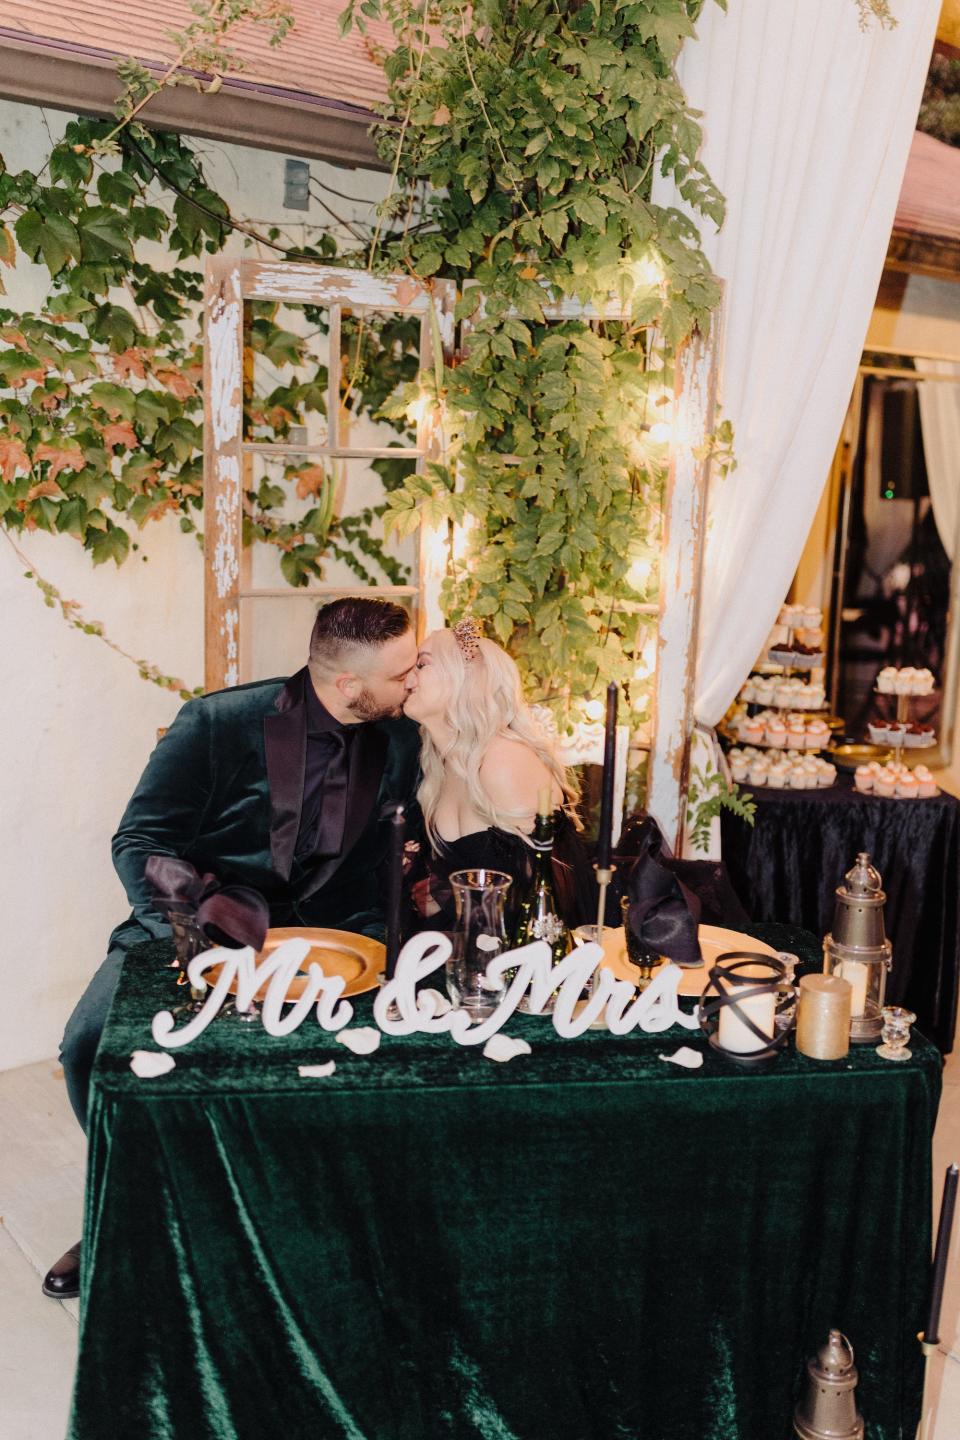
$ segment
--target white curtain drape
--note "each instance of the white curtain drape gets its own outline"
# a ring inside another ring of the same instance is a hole
[[[955,557],[955,543],[960,512],[960,366],[956,362],[925,359],[918,362],[918,368],[935,374],[956,376],[958,384],[942,380],[919,383],[918,389],[923,445],[932,506],[941,543],[952,562]]]
[[[726,285],[720,374],[722,414],[733,422],[738,469],[711,484],[695,706],[697,721],[714,726],[729,705],[764,643],[796,568],[837,443],[882,270],[935,33],[940,0],[911,0],[893,5],[899,23],[893,31],[859,29],[855,0],[737,0],[725,14],[711,2],[700,15],[697,40],[686,42],[679,61],[679,78],[692,106],[704,112],[705,142],[701,158],[728,201],[724,229],[705,235],[705,251]],[[657,177],[654,202],[681,206],[671,180]]]

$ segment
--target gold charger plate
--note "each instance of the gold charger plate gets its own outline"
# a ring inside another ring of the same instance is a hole
[[[709,971],[719,955],[731,951],[743,951],[775,957],[777,953],[772,947],[748,935],[721,927],[702,924],[697,932],[704,961],[703,967],[681,968],[681,977],[678,994],[685,996],[700,996],[709,979]],[[604,966],[612,971],[616,977],[636,984],[639,969],[627,959],[624,930],[611,928],[604,932]]]
[[[377,988],[385,960],[385,945],[367,936],[325,928],[278,927],[269,929],[258,959],[262,960],[285,941],[299,937],[310,942],[311,949],[302,963],[302,968],[317,962],[327,976],[342,976],[346,981],[344,996],[352,996]],[[302,994],[307,978],[306,973],[299,973],[291,980],[287,993],[289,1000],[295,1000]],[[262,1002],[267,988],[265,983],[257,992],[255,999]],[[221,967],[216,967],[209,972],[210,984],[216,980]],[[236,993],[236,978],[230,987],[230,993]]]
[[[851,772],[861,765],[866,765],[875,761],[883,765],[892,758],[893,752],[891,747],[865,742],[844,744],[833,747],[829,752],[831,759],[838,767]]]

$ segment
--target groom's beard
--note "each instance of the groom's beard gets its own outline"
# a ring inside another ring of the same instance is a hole
[[[403,715],[403,705],[385,706],[378,702],[370,690],[364,688],[348,708],[360,720],[367,722],[388,718],[397,718]]]

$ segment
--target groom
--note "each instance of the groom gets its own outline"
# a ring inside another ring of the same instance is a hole
[[[69,1019],[60,1050],[69,1097],[81,1126],[85,1128],[88,1088],[95,1053],[126,952],[146,940],[169,936],[169,929],[155,912],[144,868],[150,855],[179,856],[222,883],[252,886],[268,901],[271,925],[323,926],[373,934],[382,932],[382,908],[377,873],[388,843],[384,813],[414,796],[419,760],[419,729],[401,716],[407,676],[417,662],[417,646],[407,612],[394,603],[371,598],[343,598],[326,605],[318,613],[311,635],[308,664],[288,680],[259,681],[187,702],[153,752],[113,840],[113,860],[134,911],[111,935],[108,954]],[[56,1262],[43,1281],[44,1293],[56,1299],[79,1294],[79,1243]]]

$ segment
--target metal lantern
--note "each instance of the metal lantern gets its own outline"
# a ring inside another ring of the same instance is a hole
[[[864,1421],[857,1411],[855,1393],[858,1378],[852,1346],[839,1330],[831,1330],[827,1341],[807,1363],[803,1390],[794,1415],[794,1434],[797,1440],[864,1440]]]
[[[852,989],[850,1040],[859,1043],[876,1043],[881,1034],[886,977],[892,962],[892,946],[885,936],[883,908],[886,896],[881,887],[881,878],[866,852],[862,852],[836,891],[837,901],[832,931],[824,940],[824,973],[847,979]]]

